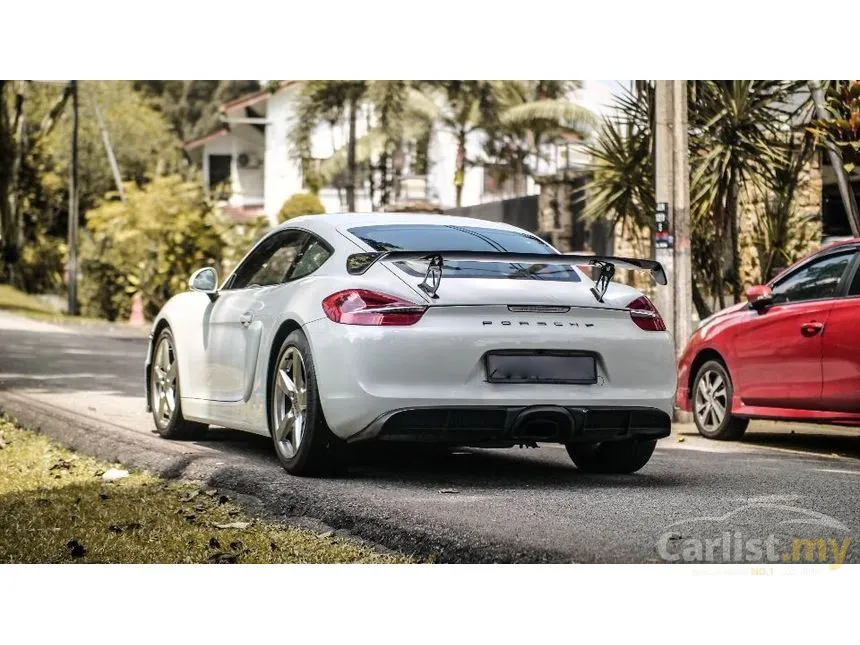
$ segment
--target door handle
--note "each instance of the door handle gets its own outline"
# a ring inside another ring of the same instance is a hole
[[[823,332],[824,328],[824,323],[816,322],[802,324],[800,329],[803,336],[808,337],[813,337]]]
[[[243,326],[247,327],[251,324],[253,316],[251,312],[245,312],[239,316],[239,321]]]

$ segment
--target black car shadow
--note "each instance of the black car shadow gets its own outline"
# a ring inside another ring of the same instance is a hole
[[[609,488],[677,487],[691,484],[689,473],[682,477],[662,467],[646,466],[642,471],[629,475],[597,475],[583,473],[575,468],[564,449],[546,445],[535,449],[511,449],[451,448],[436,445],[386,442],[379,441],[351,446],[348,471],[330,479],[404,485],[435,486],[441,489],[476,488],[484,489],[539,488],[556,489],[568,487],[576,489]],[[225,453],[225,462],[234,453],[280,467],[270,439],[259,435],[219,428],[211,428],[206,437],[197,441],[213,450]],[[283,471],[283,476],[289,478],[289,474]]]

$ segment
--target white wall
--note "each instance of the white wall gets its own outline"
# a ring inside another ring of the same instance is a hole
[[[293,111],[292,105],[297,89],[290,87],[272,95],[268,100],[267,114],[268,124],[266,130],[265,173],[265,196],[264,209],[270,221],[274,222],[278,212],[286,199],[296,192],[301,192],[302,184],[300,165],[291,157],[288,141],[288,134],[292,119]]]

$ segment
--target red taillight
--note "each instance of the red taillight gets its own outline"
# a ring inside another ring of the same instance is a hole
[[[353,325],[382,326],[406,326],[416,324],[428,308],[424,305],[420,305],[385,294],[361,289],[349,289],[332,294],[323,300],[322,307],[327,317],[337,323]]]
[[[666,327],[664,322],[658,311],[651,301],[647,297],[642,296],[628,304],[631,318],[636,325],[642,329],[648,331],[666,331]]]

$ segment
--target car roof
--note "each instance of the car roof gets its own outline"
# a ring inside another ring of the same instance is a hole
[[[339,213],[303,216],[291,219],[283,224],[278,228],[285,228],[291,226],[301,226],[320,231],[326,230],[330,231],[346,229],[355,226],[414,224],[418,225],[467,226],[521,232],[525,232],[523,229],[503,223],[473,218],[439,214],[393,213],[377,213]]]

